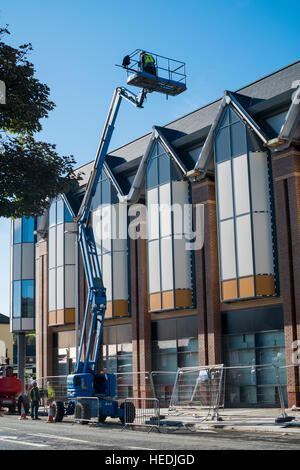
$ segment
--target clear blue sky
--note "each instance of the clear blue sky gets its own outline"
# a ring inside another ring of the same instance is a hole
[[[122,69],[113,66],[117,63],[121,63],[123,56],[137,48],[141,48],[187,62],[188,90],[180,96],[167,100],[161,95],[150,95],[144,110],[138,110],[123,102],[111,148],[115,148],[150,131],[153,125],[163,125],[220,97],[224,89],[235,90],[280,68],[299,59],[300,30],[299,26],[300,2],[296,0],[230,0],[188,0],[182,1],[170,0],[132,1],[114,0],[110,2],[102,0],[15,0],[11,2],[2,2],[0,9],[0,25],[9,24],[11,35],[8,40],[10,44],[17,45],[32,42],[34,50],[31,55],[31,60],[35,65],[37,77],[51,88],[51,100],[57,104],[56,108],[43,123],[43,130],[40,135],[41,139],[56,144],[60,155],[73,154],[79,166],[93,159],[114,88],[126,84]],[[0,219],[0,313],[9,314],[9,222]]]

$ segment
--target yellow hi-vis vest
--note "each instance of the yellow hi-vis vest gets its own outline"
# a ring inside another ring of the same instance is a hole
[[[145,65],[149,63],[152,64],[156,63],[155,62],[154,57],[153,59],[152,55],[148,54],[144,54],[143,59]]]

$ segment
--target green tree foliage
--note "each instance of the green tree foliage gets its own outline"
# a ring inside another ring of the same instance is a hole
[[[67,190],[78,181],[73,172],[73,167],[75,163],[73,156],[59,157],[53,145],[35,140],[34,135],[42,129],[40,120],[48,117],[48,112],[54,109],[55,104],[49,100],[50,91],[48,86],[40,82],[35,76],[34,66],[28,59],[28,55],[32,49],[31,44],[22,45],[17,48],[7,45],[3,40],[6,35],[10,34],[7,28],[0,28],[0,80],[4,81],[6,86],[6,104],[0,104],[0,216],[9,217],[33,216],[40,215],[49,204],[49,200],[58,194]]]

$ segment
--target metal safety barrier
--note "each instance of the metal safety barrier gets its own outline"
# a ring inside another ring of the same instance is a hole
[[[149,427],[150,429],[155,428],[159,430],[160,424],[160,409],[159,400],[155,398],[126,398],[124,405],[124,427],[129,425],[138,426]]]
[[[82,424],[97,422],[101,421],[99,414],[99,397],[76,397],[76,404],[74,416],[74,422],[79,422]]]
[[[223,371],[224,367],[222,363],[221,365],[217,365],[197,367],[186,367],[178,369],[170,402],[169,408],[170,412],[175,410],[176,406],[185,407],[196,407],[209,409],[209,414],[212,419],[218,418],[218,413],[222,398],[223,384]]]

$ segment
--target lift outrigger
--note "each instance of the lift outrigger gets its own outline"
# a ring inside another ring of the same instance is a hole
[[[140,69],[132,69],[136,75],[135,79],[129,77],[127,83],[142,88],[137,96],[122,86],[115,89],[97,151],[94,163],[82,202],[78,210],[75,209],[73,193],[61,195],[78,227],[78,237],[88,288],[88,292],[79,350],[74,373],[67,376],[67,393],[68,403],[67,407],[62,401],[53,403],[55,420],[60,422],[65,414],[75,414],[75,419],[83,423],[88,421],[92,418],[96,418],[103,423],[107,417],[119,418],[123,424],[126,415],[127,422],[133,422],[135,417],[135,410],[132,403],[127,402],[120,405],[114,398],[117,393],[116,375],[109,373],[96,373],[103,330],[103,326],[106,308],[106,290],[104,286],[92,227],[90,223],[90,216],[92,204],[114,129],[116,120],[122,99],[126,100],[138,108],[142,108],[147,93],[155,91],[169,95],[179,94],[173,90],[182,88],[180,92],[186,90],[185,77],[185,64],[181,63],[184,68],[184,79],[179,86],[177,80],[172,84],[172,73],[177,73],[169,68],[173,62],[179,62],[164,58],[168,61],[169,77],[166,84],[164,77],[160,76],[158,67],[156,75],[149,78],[149,74]],[[133,60],[133,66],[141,67]],[[86,336],[88,324],[90,318],[88,335]],[[136,57],[137,49],[131,57]],[[87,346],[83,346],[87,336]],[[157,64],[159,56],[155,55]],[[89,397],[93,400],[83,400]]]

